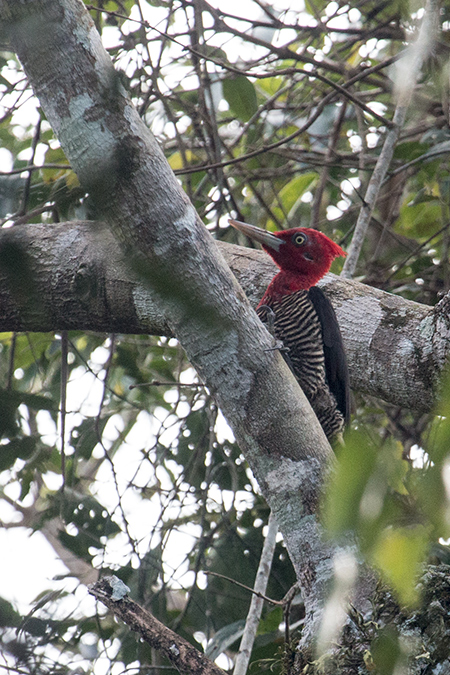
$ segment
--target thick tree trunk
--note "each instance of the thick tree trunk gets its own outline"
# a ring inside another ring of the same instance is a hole
[[[94,201],[100,216],[112,227],[131,264],[152,291],[154,305],[149,309],[147,295],[134,295],[134,306],[138,319],[148,326],[155,311],[178,339],[209,389],[214,392],[277,520],[302,586],[307,616],[305,643],[310,642],[316,631],[327,583],[332,575],[333,548],[323,543],[314,510],[324,470],[333,453],[303,393],[278,352],[266,350],[272,346],[272,339],[257,318],[207,230],[202,225],[153,138],[130,103],[84,5],[78,0],[0,0],[0,16],[10,31],[13,45],[47,116],[71,164]],[[72,259],[70,238],[63,254]],[[27,291],[27,276],[21,291]]]

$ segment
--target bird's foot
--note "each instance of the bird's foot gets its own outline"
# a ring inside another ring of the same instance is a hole
[[[267,352],[279,350],[282,353],[287,353],[291,350],[289,348],[284,346],[283,342],[279,340],[276,340],[274,346],[270,348],[265,348],[264,351]]]
[[[261,315],[260,318],[265,324],[267,328],[271,335],[275,338],[275,314],[269,305],[260,305],[259,310],[264,310],[264,319]]]
[[[264,323],[267,329],[271,335],[273,339],[273,347],[264,349],[264,351],[268,352],[273,351],[279,351],[283,354],[288,354],[290,350],[288,347],[285,347],[283,342],[277,338],[275,331],[275,314],[270,306],[266,305],[262,305],[257,309],[264,310],[264,319],[260,315],[260,318]]]

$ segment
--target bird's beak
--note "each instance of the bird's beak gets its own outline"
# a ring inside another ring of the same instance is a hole
[[[229,223],[236,229],[255,241],[256,241],[269,248],[279,251],[281,247],[285,242],[269,232],[255,226],[231,219],[229,219]]]

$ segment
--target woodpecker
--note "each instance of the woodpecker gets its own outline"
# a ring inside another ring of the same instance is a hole
[[[259,242],[280,269],[269,285],[256,310],[261,320],[271,325],[275,337],[283,343],[287,361],[309,401],[328,439],[333,440],[350,420],[350,394],[348,368],[342,338],[336,316],[330,301],[316,284],[329,270],[332,262],[336,257],[347,255],[343,249],[321,232],[308,228],[295,228],[271,233],[236,220],[229,220],[232,226],[255,241]]]

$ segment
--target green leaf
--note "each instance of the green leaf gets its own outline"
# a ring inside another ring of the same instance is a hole
[[[422,142],[416,141],[408,141],[397,145],[394,152],[394,159],[401,159],[407,162],[414,160],[423,155],[425,150],[428,146]]]
[[[329,533],[334,536],[344,534],[349,531],[356,530],[360,519],[360,503],[371,475],[376,465],[377,454],[376,449],[364,432],[360,431],[355,431],[346,438],[345,446],[339,449],[338,462],[327,489],[325,505],[323,515],[325,525]]]
[[[222,82],[223,96],[229,105],[231,110],[241,121],[246,122],[256,113],[258,108],[257,101],[256,91],[254,86],[249,79],[243,76],[229,77]]]
[[[99,420],[96,418],[87,418],[82,421],[81,424],[73,428],[70,442],[82,458],[87,459],[91,457],[93,449],[101,440],[104,428],[109,420],[109,415]]]
[[[284,81],[282,77],[273,76],[275,77],[270,77],[259,80],[257,84],[258,90],[266,93],[270,96],[272,96],[283,87]]]
[[[318,11],[323,11],[328,4],[329,4],[327,0],[315,0],[313,5],[309,0],[305,0],[305,11],[311,15],[316,17]]]
[[[205,651],[206,656],[212,661],[213,661],[232,644],[242,636],[245,625],[245,620],[240,620],[230,624],[226,625],[218,631],[216,633]]]
[[[58,540],[62,543],[64,547],[73,553],[78,557],[85,560],[90,563],[93,557],[88,551],[85,540],[77,535],[71,535],[66,532],[61,530],[58,534]]]
[[[295,177],[283,187],[271,205],[271,210],[277,217],[281,221],[295,219],[295,215],[299,206],[300,206],[302,197],[305,193],[312,189],[319,177],[316,172],[303,173]],[[276,231],[278,228],[276,224],[272,219],[267,220],[267,229],[270,231]]]
[[[29,436],[25,436],[22,438],[15,438],[5,444],[0,445],[0,471],[10,468],[18,458],[23,459],[29,458],[33,453],[36,447],[36,438]]]
[[[428,533],[423,526],[419,525],[414,527],[406,528],[386,529],[379,538],[377,542],[371,557],[374,565],[378,568],[387,582],[391,584],[401,603],[410,606],[416,606],[419,600],[419,595],[417,587],[417,580],[428,551]]]
[[[173,171],[180,170],[187,166],[197,158],[190,149],[186,149],[185,153],[185,157],[186,163],[184,161],[180,151],[174,152],[168,159],[169,164]]]
[[[287,210],[291,210],[296,204],[299,198],[312,188],[320,176],[315,172],[309,172],[297,176],[284,186],[280,193],[280,195],[283,205]]]
[[[267,633],[272,633],[278,630],[278,626],[279,627],[283,620],[283,611],[281,607],[274,607],[260,622],[258,628],[258,636]]]
[[[70,165],[64,152],[60,146],[54,148],[48,147],[44,157],[44,164],[63,164],[67,165],[67,169],[47,168],[42,170],[42,175],[45,183],[51,183],[62,176],[64,172],[70,170]]]
[[[434,202],[428,201],[426,202],[414,203],[414,196],[410,197],[407,203],[401,207],[399,217],[395,225],[396,232],[411,237],[429,237],[442,226],[442,215],[441,206],[437,197],[435,198]]]
[[[43,396],[38,394],[30,394],[25,392],[5,390],[0,390],[0,405],[9,399],[9,402],[17,407],[22,403],[34,410],[46,410],[51,411],[58,410],[57,404],[47,396]]]
[[[35,472],[27,465],[19,474],[21,488],[20,495],[20,501],[23,501],[30,491],[32,483],[35,478]],[[39,526],[36,526],[36,529],[39,529]]]
[[[60,358],[60,340],[56,338],[53,333],[29,333],[16,336],[14,363],[15,368],[20,368],[26,371],[30,366],[34,366],[40,361],[47,350],[53,347],[57,347],[58,358]]]
[[[21,617],[14,609],[10,602],[0,597],[0,627],[16,627],[20,625],[21,621]]]
[[[0,437],[5,436],[9,437],[18,435],[19,430],[18,421],[19,417],[18,408],[22,403],[34,410],[58,410],[55,404],[49,397],[17,391],[5,390],[0,390]]]
[[[402,656],[402,651],[399,642],[398,633],[395,628],[388,626],[382,630],[373,641],[371,645],[371,653],[376,671],[379,675],[392,675],[393,672]]]

